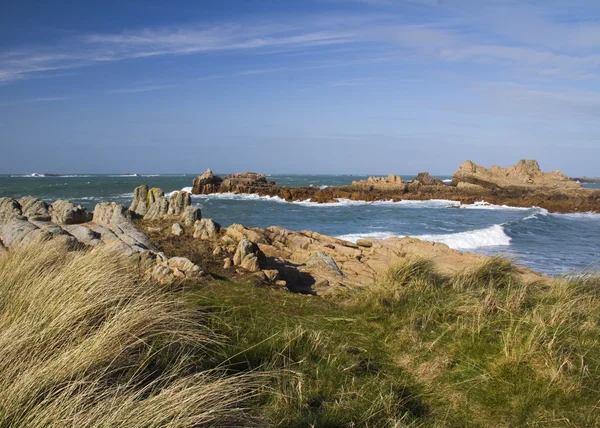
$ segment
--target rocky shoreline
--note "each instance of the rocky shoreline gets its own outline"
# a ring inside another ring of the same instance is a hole
[[[378,275],[399,259],[410,257],[421,257],[433,260],[438,270],[449,275],[485,262],[490,257],[456,251],[441,243],[427,242],[412,238],[362,239],[354,243],[310,231],[293,231],[274,226],[266,228],[249,228],[236,224],[224,228],[211,219],[203,218],[200,209],[192,206],[190,194],[184,191],[177,192],[167,197],[162,190],[143,185],[135,188],[133,201],[129,209],[115,203],[104,202],[96,205],[93,213],[82,207],[60,200],[50,204],[32,197],[18,199],[0,198],[0,253],[39,240],[61,240],[69,248],[90,248],[107,245],[136,259],[147,274],[164,283],[181,280],[201,280],[215,276],[229,278],[248,277],[258,282],[304,294],[328,294],[346,288],[368,287],[376,281]],[[523,268],[518,268],[517,273],[525,282],[536,281],[544,276]],[[397,177],[374,185],[398,185]]]
[[[469,161],[464,162],[454,174],[451,183],[447,184],[425,172],[420,174],[409,183],[405,183],[401,177],[393,175],[386,177],[371,177],[363,181],[356,181],[348,186],[338,186],[321,189],[314,187],[294,187],[278,186],[274,181],[268,181],[264,174],[251,173],[231,174],[223,178],[216,175],[209,169],[193,181],[192,194],[228,193],[249,194],[282,198],[287,201],[310,201],[318,203],[334,203],[341,199],[368,201],[393,200],[419,200],[446,199],[468,204],[483,201],[493,204],[521,207],[540,207],[552,212],[564,213],[573,212],[600,212],[600,190],[586,188],[558,171],[542,172],[537,162],[533,160],[521,160],[517,165],[506,168],[494,166],[488,169]]]

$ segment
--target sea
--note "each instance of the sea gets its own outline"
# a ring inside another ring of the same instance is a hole
[[[319,204],[308,201],[288,202],[276,197],[260,197],[256,195],[216,194],[192,196],[193,204],[201,208],[203,217],[211,218],[225,227],[237,222],[249,227],[266,227],[274,225],[297,231],[310,230],[352,241],[362,238],[414,237],[424,240],[441,242],[456,250],[492,255],[503,255],[512,259],[518,264],[549,275],[574,275],[598,270],[600,265],[600,214],[592,213],[552,214],[539,207],[523,208],[493,205],[484,202],[467,205],[452,200],[363,202],[340,199],[338,203]],[[190,191],[194,175],[125,174],[121,175],[74,175],[46,176],[42,174],[0,175],[0,197],[18,198],[31,195],[49,202],[59,199],[69,200],[93,210],[96,203],[112,200],[128,207],[132,200],[134,188],[142,184],[162,188],[166,194],[183,189]],[[267,178],[280,185],[325,187],[349,184],[353,181],[368,178],[361,175],[272,175]],[[450,176],[437,176],[446,182],[450,182]],[[599,184],[585,184],[586,187],[600,188]],[[406,182],[415,176],[403,176]]]

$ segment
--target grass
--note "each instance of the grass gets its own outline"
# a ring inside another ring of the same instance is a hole
[[[440,274],[429,259],[412,257],[397,261],[368,289],[344,291],[326,298],[298,295],[244,281],[223,279],[185,284],[177,289],[166,289],[143,279],[132,264],[106,251],[72,252],[47,247],[9,252],[0,257],[0,426],[74,425],[79,426],[227,426],[336,427],[600,426],[600,277],[594,274],[524,284],[511,262],[497,257],[448,277]]]
[[[0,256],[0,427],[85,426],[244,426],[254,424],[246,409],[248,399],[258,392],[255,375],[227,376],[210,366],[209,355],[218,351],[221,340],[209,327],[198,309],[186,304],[172,292],[145,280],[132,262],[114,253],[109,246],[92,251],[68,251],[58,243],[38,243],[24,248],[14,249]]]

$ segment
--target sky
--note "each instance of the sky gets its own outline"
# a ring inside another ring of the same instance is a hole
[[[600,176],[600,2],[595,0],[314,0],[292,1],[248,0],[156,1],[128,0],[92,2],[24,0],[0,3],[0,174],[31,173],[200,173],[209,167],[217,171],[283,173],[413,174],[422,171],[449,175],[467,158],[483,166],[515,164],[520,158],[537,159],[544,171],[558,169],[570,175]]]

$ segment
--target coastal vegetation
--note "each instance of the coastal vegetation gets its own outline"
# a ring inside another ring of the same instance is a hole
[[[592,426],[600,423],[598,403],[600,372],[600,277],[589,273],[570,279],[547,279],[524,284],[510,261],[495,257],[449,275],[438,272],[435,261],[417,256],[401,258],[382,271],[372,288],[339,290],[326,297],[295,294],[263,283],[258,276],[201,278],[160,285],[148,278],[131,259],[104,246],[91,250],[68,250],[57,242],[43,245],[37,243],[0,254],[0,426],[107,426],[230,426],[269,425],[290,427],[511,426]]]

